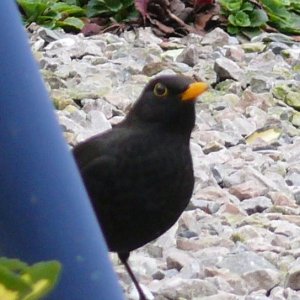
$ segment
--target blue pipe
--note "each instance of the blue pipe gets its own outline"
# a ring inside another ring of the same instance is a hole
[[[30,51],[26,34],[21,24],[19,15],[14,0],[0,0],[0,7],[0,124],[0,255],[12,258],[18,258],[28,263],[54,259],[62,262],[63,272],[58,285],[47,299],[60,300],[118,300],[124,299],[115,274],[110,263],[106,246],[74,161],[64,140],[37,66]]]

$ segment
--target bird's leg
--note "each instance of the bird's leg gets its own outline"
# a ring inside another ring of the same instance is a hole
[[[134,284],[139,294],[140,300],[147,300],[147,299],[138,282],[138,281],[135,276],[131,268],[128,263],[129,253],[118,253],[119,258],[125,267],[125,268]]]

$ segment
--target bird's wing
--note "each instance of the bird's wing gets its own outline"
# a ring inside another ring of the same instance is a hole
[[[117,165],[116,150],[114,146],[112,145],[114,140],[118,140],[114,131],[110,131],[109,134],[104,134],[96,136],[76,146],[73,151],[73,154],[78,166],[83,179],[88,190],[90,195],[97,195],[100,191],[104,193],[108,193],[108,189],[111,184],[111,182],[116,176]]]

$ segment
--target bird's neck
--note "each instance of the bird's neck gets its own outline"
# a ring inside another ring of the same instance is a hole
[[[134,114],[128,114],[124,121],[123,121],[121,126],[124,126],[133,128],[146,129],[150,132],[162,132],[171,134],[180,137],[187,143],[189,143],[190,137],[195,124],[195,114],[182,114],[179,116],[174,117],[174,119],[168,120],[165,122],[150,120],[148,121],[140,118]]]

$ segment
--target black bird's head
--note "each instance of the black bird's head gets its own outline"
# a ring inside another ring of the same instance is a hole
[[[154,126],[163,127],[172,130],[185,132],[189,134],[194,126],[195,120],[195,101],[197,97],[207,90],[208,86],[206,83],[200,82],[195,82],[192,78],[176,75],[166,75],[157,77],[151,80],[144,89],[141,95],[135,103],[126,118],[127,123],[136,124],[153,124]]]

